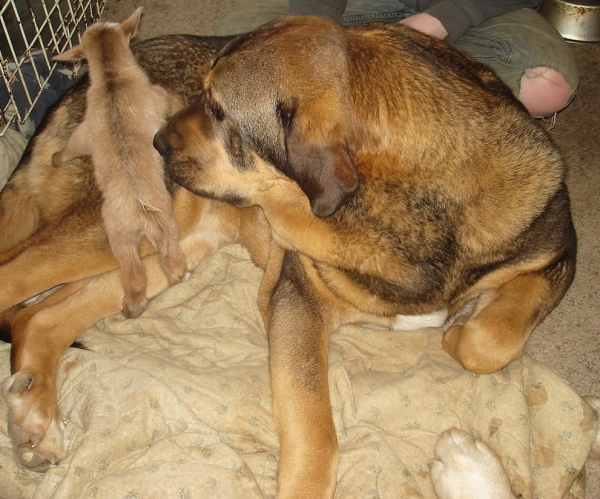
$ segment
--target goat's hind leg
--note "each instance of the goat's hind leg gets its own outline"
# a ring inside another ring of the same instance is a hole
[[[147,280],[146,271],[139,254],[138,245],[133,240],[128,240],[124,237],[119,237],[118,241],[111,241],[111,245],[112,251],[119,265],[121,274],[121,282],[124,293],[122,307],[123,314],[128,318],[138,317],[143,312],[147,306],[148,302],[146,295]]]
[[[185,276],[188,271],[187,257],[182,250],[179,241],[177,223],[171,214],[161,212],[154,215],[155,224],[152,225],[148,238],[159,254],[162,268],[166,276],[170,286],[172,286],[184,280]]]
[[[176,239],[168,242],[168,248],[164,255],[161,255],[161,265],[170,285],[174,285],[184,280],[188,270],[187,259]]]

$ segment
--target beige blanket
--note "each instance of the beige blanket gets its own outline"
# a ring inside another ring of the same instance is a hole
[[[189,281],[173,287],[153,301],[139,319],[126,320],[119,314],[101,321],[81,338],[90,350],[69,349],[60,367],[60,404],[71,441],[67,460],[41,475],[16,466],[4,423],[0,427],[0,498],[28,498],[169,499],[196,498],[243,499],[275,497],[278,442],[271,414],[266,337],[256,305],[257,287],[263,273],[251,264],[241,246],[229,246],[201,264]],[[432,329],[409,333],[346,326],[332,336],[329,372],[334,415],[341,452],[336,498],[434,499],[428,468],[439,433],[456,426],[481,437],[496,451],[510,475],[514,489],[526,499],[583,498],[581,471],[596,433],[596,414],[553,371],[527,357],[493,375],[477,376],[465,371],[441,349],[441,332]],[[9,375],[9,345],[0,344],[0,380]],[[1,403],[0,420],[6,421],[7,404]]]

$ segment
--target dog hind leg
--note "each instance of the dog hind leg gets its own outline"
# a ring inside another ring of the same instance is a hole
[[[533,330],[561,300],[573,278],[575,264],[574,259],[567,257],[544,269],[534,272],[518,274],[494,290],[484,292],[480,297],[474,312],[463,325],[457,321],[446,330],[443,339],[443,348],[466,369],[476,373],[489,373],[499,371],[511,362],[521,357],[526,341]]]
[[[9,260],[0,266],[0,311],[3,311],[57,285],[86,278],[115,268],[116,262],[110,251],[103,229],[99,224],[86,225],[85,221],[80,220],[75,216],[64,218],[59,226],[46,225],[26,241],[18,245],[24,248],[16,255],[9,249],[10,258],[5,258],[7,253],[0,255],[0,261]]]
[[[2,392],[9,407],[9,423],[10,433],[19,463],[36,471],[42,471],[63,459],[67,455],[68,441],[58,406],[57,382],[60,364],[64,352],[79,336],[100,319],[121,310],[123,295],[119,270],[115,270],[87,279],[65,285],[38,304],[23,309],[15,318],[12,331],[13,341],[11,353],[11,376],[2,382]],[[168,284],[155,254],[144,259],[147,270],[149,296],[155,296],[167,288]]]
[[[29,248],[46,243],[51,238],[54,231],[57,228],[55,224],[45,224],[36,231],[10,248],[0,254],[0,266],[4,265],[23,253]]]
[[[161,258],[161,265],[167,277],[170,286],[174,285],[184,280],[185,277],[188,270],[187,265],[187,260],[177,241],[169,241],[167,253]]]
[[[12,321],[11,332],[12,341],[11,358],[12,375],[1,383],[2,394],[9,407],[8,420],[8,431],[15,450],[17,462],[35,471],[45,471],[49,466],[57,463],[66,456],[68,442],[57,404],[56,377],[59,362],[68,346],[74,341],[79,334],[69,334],[70,320],[66,328],[51,319],[53,307],[63,303],[85,285],[86,281],[78,281],[64,286],[37,304],[21,309]]]

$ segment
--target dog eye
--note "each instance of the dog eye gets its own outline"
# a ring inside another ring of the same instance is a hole
[[[214,104],[210,104],[210,112],[213,117],[218,121],[223,121],[225,118],[225,114],[222,108]]]

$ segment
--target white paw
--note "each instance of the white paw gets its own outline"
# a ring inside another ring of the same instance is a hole
[[[433,462],[431,468],[431,479],[436,493],[439,499],[514,499],[509,478],[496,454],[482,440],[474,439],[466,432],[454,428],[444,433],[439,439],[435,449],[436,458]]]

